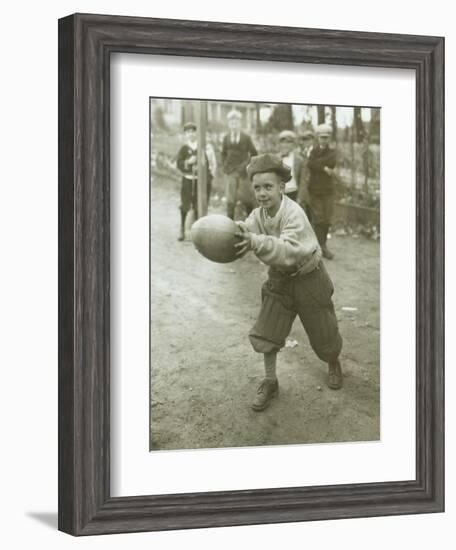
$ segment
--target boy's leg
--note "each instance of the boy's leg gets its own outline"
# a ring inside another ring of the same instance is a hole
[[[279,388],[276,373],[277,352],[264,353],[265,377],[257,390],[257,393],[252,403],[252,409],[259,411],[264,410],[269,404],[272,398],[278,395]]]
[[[187,213],[181,207],[180,209],[181,221],[180,232],[178,237],[178,241],[184,241],[185,239],[185,224]]]
[[[276,372],[277,353],[285,345],[285,340],[291,329],[296,313],[291,307],[291,298],[283,287],[281,292],[275,292],[274,285],[280,284],[269,279],[262,287],[262,304],[259,316],[254,326],[249,333],[249,339],[255,351],[264,355],[265,377],[258,389],[251,407],[255,410],[263,410],[268,406],[272,398],[278,394],[279,387]]]
[[[225,174],[225,190],[227,205],[227,216],[232,219],[234,219],[235,209],[237,197],[238,178],[236,173],[230,174]]]
[[[239,191],[239,198],[244,208],[247,218],[256,205],[256,201],[255,197],[251,183],[246,176],[242,175],[239,178],[239,185],[238,189]]]
[[[334,289],[331,281],[322,262],[312,273],[299,277],[295,283],[295,293],[299,316],[307,334],[312,348],[320,359],[328,364],[328,377],[327,384],[332,389],[339,389],[342,385],[343,381],[341,365],[338,359],[342,348],[342,341],[332,299]]]
[[[323,254],[326,259],[334,259],[334,254],[328,248],[327,243],[327,239],[328,233],[332,223],[333,214],[334,206],[334,195],[330,195],[323,197],[323,201],[324,207],[323,209],[324,213],[322,224],[323,238],[324,245],[322,249]]]
[[[264,353],[265,379],[273,381],[277,380],[276,370],[277,358],[277,352],[273,352],[269,353]]]
[[[329,219],[332,215],[331,211],[332,197],[310,195],[310,203],[312,214],[312,222],[317,239],[322,250],[323,256],[327,259],[333,259],[334,255],[327,247],[327,234],[329,229],[330,223]]]
[[[181,221],[180,232],[178,237],[178,241],[184,241],[185,237],[185,223],[187,214],[191,207],[192,203],[192,181],[183,177],[181,185],[181,200],[180,211]]]

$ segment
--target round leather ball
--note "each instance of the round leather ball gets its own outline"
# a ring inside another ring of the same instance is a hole
[[[191,232],[192,241],[195,247],[203,256],[212,261],[220,263],[228,263],[233,261],[237,258],[234,244],[239,242],[239,238],[235,236],[238,229],[236,224],[229,218],[225,216],[216,214],[212,214],[199,219],[192,225]]]

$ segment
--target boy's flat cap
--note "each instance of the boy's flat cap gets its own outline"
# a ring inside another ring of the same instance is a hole
[[[278,137],[279,141],[283,141],[294,142],[296,141],[296,135],[293,131],[287,130],[282,130],[284,131],[280,132]]]
[[[188,130],[195,130],[196,132],[197,127],[195,123],[193,122],[186,122],[188,123],[184,124],[183,129],[184,132]]]
[[[252,157],[248,166],[247,167],[247,173],[250,180],[252,180],[253,176],[258,173],[274,172],[280,176],[283,182],[288,182],[292,177],[290,168],[283,163],[279,156],[268,153]]]

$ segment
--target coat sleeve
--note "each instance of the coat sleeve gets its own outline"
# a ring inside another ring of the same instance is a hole
[[[255,213],[255,210],[250,213],[250,215],[243,221],[239,221],[235,222],[238,226],[243,227],[245,227],[250,233],[254,233],[257,234],[261,232]],[[247,253],[246,251],[245,253],[237,257],[240,258],[244,257]]]
[[[289,217],[279,237],[261,234],[253,234],[252,237],[253,250],[256,256],[263,262],[268,265],[279,268],[289,268],[301,265],[308,261],[318,248],[318,244],[314,233],[309,223],[306,224],[304,219],[295,215]]]
[[[328,168],[334,169],[336,165],[337,161],[337,155],[336,150],[331,149],[328,153],[326,157],[326,162],[325,166],[330,167]]]
[[[298,187],[299,188],[301,180],[301,176],[302,162],[303,164],[302,158],[299,154],[295,153],[294,162],[294,175],[296,183]]]
[[[308,162],[308,167],[312,170],[322,172],[324,172],[324,166],[333,169],[336,165],[336,151],[331,149],[326,154],[319,156],[313,154],[315,150],[311,152]]]
[[[308,174],[307,159],[301,158],[299,174],[299,181],[297,181],[298,187],[298,201],[301,205],[310,203],[310,199],[308,185]]]
[[[225,162],[227,157],[227,137],[226,135],[223,139],[221,155],[222,164],[223,166]]]
[[[251,233],[255,233],[257,234],[261,232],[256,216],[256,213],[254,209],[245,220],[243,223]]]
[[[185,166],[186,154],[186,150],[185,146],[182,146],[179,151],[177,156],[176,163],[177,167],[180,171],[184,173],[185,172],[187,167]]]
[[[248,149],[250,156],[257,156],[258,154],[257,149],[256,149],[250,136],[248,136]]]

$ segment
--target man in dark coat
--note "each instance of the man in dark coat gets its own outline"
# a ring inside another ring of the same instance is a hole
[[[234,220],[235,207],[238,200],[240,200],[246,211],[247,215],[251,212],[255,205],[255,198],[250,183],[247,178],[246,167],[252,157],[257,155],[257,151],[249,135],[241,131],[241,120],[242,116],[239,111],[233,110],[228,114],[228,120],[229,132],[224,136],[221,156],[225,177],[227,208],[227,216]]]
[[[305,130],[299,137],[299,147],[302,160],[300,182],[297,201],[305,211],[310,222],[313,223],[310,204],[309,187],[309,179],[310,175],[308,165],[309,158],[314,146],[314,133],[309,130]]]
[[[317,126],[317,131],[318,143],[312,150],[309,156],[308,164],[309,174],[309,185],[308,187],[313,226],[325,259],[332,259],[335,255],[327,248],[327,235],[332,222],[334,203],[335,188],[334,183],[334,171],[336,164],[336,151],[329,144],[331,133],[331,128],[325,124]]]

